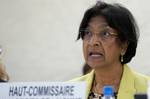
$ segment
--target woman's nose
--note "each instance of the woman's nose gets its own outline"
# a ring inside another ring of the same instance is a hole
[[[97,35],[93,35],[90,40],[89,44],[92,46],[99,46],[101,42],[100,41],[99,37]]]

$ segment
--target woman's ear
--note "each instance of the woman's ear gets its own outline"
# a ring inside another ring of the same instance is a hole
[[[126,40],[126,42],[122,43],[121,48],[121,55],[124,55],[126,52],[129,44]]]

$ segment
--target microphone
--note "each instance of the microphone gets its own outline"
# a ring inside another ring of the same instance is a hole
[[[148,99],[148,98],[147,94],[135,94],[134,97],[134,99]]]

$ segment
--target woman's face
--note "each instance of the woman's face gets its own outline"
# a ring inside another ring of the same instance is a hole
[[[119,39],[117,37],[117,31],[114,29],[108,26],[108,24],[104,18],[100,16],[96,16],[96,17],[91,18],[86,29],[84,29],[83,46],[83,51],[85,60],[87,64],[93,68],[98,68],[103,67],[110,66],[117,63],[120,63],[120,57],[119,59],[122,49],[121,44],[119,44]]]

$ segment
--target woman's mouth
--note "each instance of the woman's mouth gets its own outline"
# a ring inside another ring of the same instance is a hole
[[[98,52],[90,52],[89,54],[89,58],[90,57],[95,59],[100,58],[104,55],[102,53]]]

